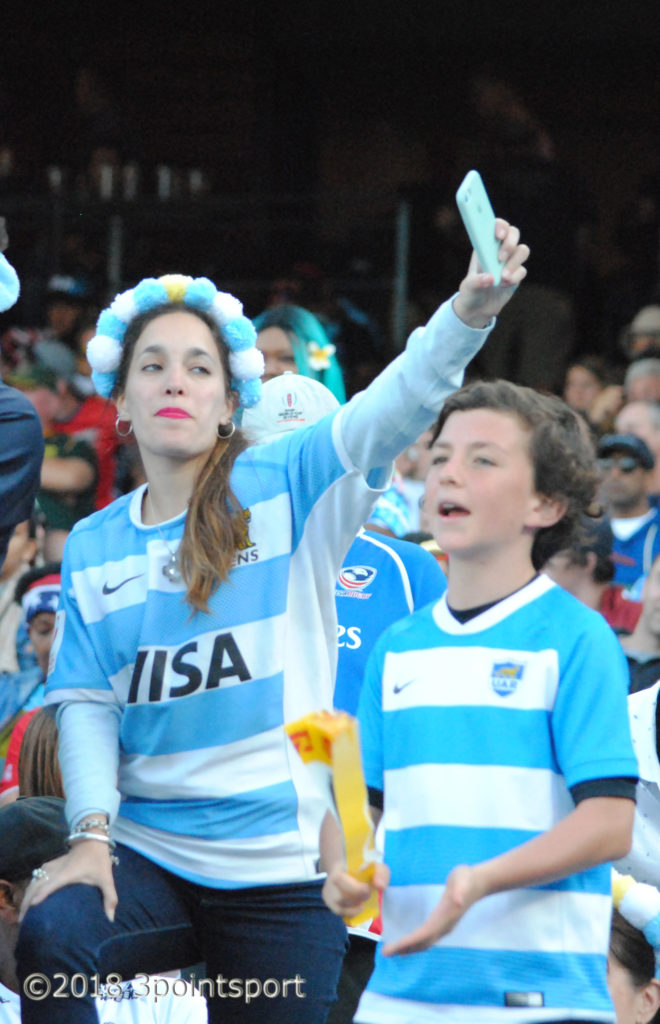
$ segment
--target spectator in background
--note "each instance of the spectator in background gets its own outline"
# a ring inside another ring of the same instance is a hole
[[[24,731],[29,720],[28,715],[43,704],[45,683],[52,644],[54,639],[55,617],[61,589],[60,563],[53,563],[31,569],[21,577],[17,586],[15,598],[20,605],[27,627],[29,639],[34,648],[38,669],[31,677],[31,688],[29,692],[24,688],[17,689],[17,697],[21,702],[15,709],[10,727],[11,731],[3,772],[0,781],[0,797],[6,798],[6,794],[17,785],[18,754]],[[10,687],[23,681],[21,673],[21,678],[5,680],[5,686]]]
[[[0,382],[0,569],[4,562],[10,538],[16,525],[30,516],[40,480],[40,472],[44,449],[44,443],[39,420],[33,407],[20,393]],[[8,244],[8,236],[4,217],[0,217],[0,312],[10,308],[15,302],[19,293],[19,284],[16,272],[3,254]]]
[[[296,263],[286,277],[273,282],[267,302],[268,309],[282,305],[294,305],[310,311],[318,319],[331,342],[336,345],[349,397],[366,387],[384,366],[388,358],[385,342],[381,329],[373,318],[346,295],[339,294],[327,274],[319,267],[311,263]],[[359,267],[354,265],[350,272],[353,278],[359,272]],[[437,308],[433,305],[430,314]]]
[[[629,636],[621,637],[621,642],[627,657],[630,674],[630,692],[633,693],[651,686],[660,679],[660,560],[656,559],[644,582],[641,595],[641,613],[634,629]]]
[[[648,475],[654,467],[654,458],[644,441],[632,434],[612,434],[603,436],[596,447],[601,478],[599,497],[610,519],[614,538],[613,548],[616,558],[614,582],[632,588],[649,570],[655,558],[660,552],[660,510],[651,507],[647,492]]]
[[[641,308],[622,334],[620,344],[628,360],[635,360],[644,357],[660,357],[660,305],[649,305]]]
[[[58,274],[51,277],[48,283],[45,298],[45,325],[38,327],[10,327],[0,339],[1,364],[5,375],[19,372],[23,366],[31,361],[34,351],[41,342],[55,340],[59,341],[72,351],[76,352],[76,341],[78,329],[90,300],[90,290],[84,279],[70,275]]]
[[[336,356],[336,350],[319,320],[307,310],[294,305],[279,305],[267,310],[255,318],[253,322],[257,330],[257,346],[264,356],[265,364],[264,382],[285,372],[298,373],[316,380],[325,385],[342,405],[347,400],[342,371]]]
[[[68,434],[60,429],[57,418],[61,411],[62,403],[56,372],[37,356],[33,362],[12,378],[12,382],[23,392],[37,411],[45,441],[44,457],[41,469],[41,484],[38,494],[39,505],[45,516],[44,556],[51,560],[60,559],[66,537],[76,521],[94,512],[98,474],[98,465],[95,450],[88,441]]]
[[[115,486],[116,458],[120,440],[116,430],[117,411],[113,403],[94,393],[91,378],[79,372],[77,356],[61,343],[54,341],[45,341],[38,346],[35,353],[39,361],[51,369],[56,375],[56,391],[57,401],[53,417],[55,430],[60,433],[69,435],[77,441],[85,441],[92,445],[95,451],[98,465],[98,478],[95,496],[95,508],[103,508],[116,497]]]
[[[634,434],[645,442],[654,458],[655,464],[648,476],[647,485],[649,499],[652,505],[658,505],[660,501],[660,401],[629,401],[617,414],[614,424],[614,432],[620,434]]]
[[[597,426],[592,417],[592,411],[604,389],[612,382],[612,368],[598,355],[586,355],[573,361],[567,369],[564,380],[563,393],[562,397],[571,408],[585,416],[589,423]]]
[[[14,601],[15,590],[19,580],[28,569],[35,564],[40,546],[37,534],[39,527],[39,518],[35,509],[32,516],[15,527],[10,540],[4,564],[0,572],[0,686],[3,673],[14,673],[26,666],[19,664],[17,645],[17,636],[22,618],[21,608]]]
[[[410,526],[408,532],[415,532],[420,530],[420,514],[424,493],[426,476],[431,460],[430,446],[431,432],[426,430],[414,444],[408,447],[395,461],[395,467],[401,478],[401,487],[407,500]]]
[[[626,372],[624,380],[624,393],[626,401],[660,401],[660,358],[651,357],[637,360],[630,364]]]
[[[572,546],[553,555],[545,565],[542,570],[557,583],[580,600],[587,606],[600,612],[616,632],[629,634],[633,631],[642,611],[641,602],[628,599],[623,586],[613,584],[615,559],[613,551],[614,538],[609,521],[605,518],[598,520],[590,520],[585,517],[583,525],[584,538],[575,540]]]

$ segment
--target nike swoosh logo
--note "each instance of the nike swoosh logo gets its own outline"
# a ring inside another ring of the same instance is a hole
[[[401,684],[395,684],[393,688],[393,693],[396,694],[400,693],[404,689],[411,684],[416,681],[415,678]]]
[[[105,595],[109,595],[115,592],[128,583],[143,576],[145,574],[141,573],[131,577],[127,578],[115,586],[110,586],[107,582],[103,584],[102,593]]]

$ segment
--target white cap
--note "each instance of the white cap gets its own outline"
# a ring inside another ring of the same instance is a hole
[[[314,424],[330,412],[338,408],[340,404],[329,389],[314,379],[290,372],[287,372],[264,383],[262,389],[262,398],[258,404],[244,411],[241,427],[250,441],[261,444],[268,443],[289,432]]]

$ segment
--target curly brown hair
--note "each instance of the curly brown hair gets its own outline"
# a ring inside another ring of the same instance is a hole
[[[534,473],[534,486],[537,493],[565,505],[566,510],[558,522],[537,531],[532,548],[532,561],[535,569],[540,569],[551,556],[579,542],[583,535],[583,516],[590,513],[596,490],[597,474],[593,447],[577,416],[564,401],[557,397],[503,380],[473,382],[460,389],[446,401],[432,430],[431,446],[436,440],[451,413],[487,409],[515,416],[528,434],[530,458]]]

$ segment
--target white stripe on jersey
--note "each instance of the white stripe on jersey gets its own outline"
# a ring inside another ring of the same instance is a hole
[[[552,708],[556,697],[558,673],[558,656],[556,650],[531,651],[479,646],[442,647],[441,657],[433,647],[400,652],[388,651],[385,657],[383,676],[383,711],[393,711],[414,707],[491,706],[531,710]],[[501,695],[493,684],[498,672],[507,673],[507,665],[514,665],[512,670],[521,673],[514,691]],[[439,664],[443,672],[439,676]]]
[[[494,765],[442,764],[422,764],[385,772],[385,822],[387,831],[424,826],[435,826],[483,828],[486,821],[489,829],[544,831],[552,827],[558,819],[570,813],[574,805],[563,776],[546,769]],[[443,793],[442,802],[436,800],[439,792]]]
[[[451,948],[506,950],[533,953],[565,953],[567,949],[579,949],[582,954],[605,954],[607,950],[611,904],[610,894],[571,892],[529,888],[514,890],[485,897],[473,905],[450,933],[434,945]],[[445,888],[441,885],[418,886],[417,885],[389,887],[384,896],[384,919],[387,923],[382,935],[385,941],[394,941],[416,929],[439,903]]]

